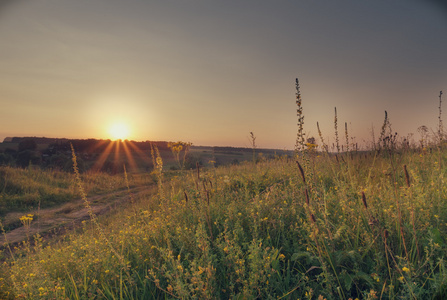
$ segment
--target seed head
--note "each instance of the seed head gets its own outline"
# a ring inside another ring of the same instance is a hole
[[[366,197],[363,191],[362,192],[362,201],[365,208],[366,209],[368,209],[368,206],[366,201]]]
[[[410,187],[410,179],[407,169],[406,165],[403,166],[405,174],[405,175],[407,186],[408,187]]]
[[[309,205],[310,204],[308,191],[306,187],[305,192],[306,204]]]
[[[300,173],[302,177],[303,183],[306,183],[304,172],[304,171],[302,167],[298,161],[296,161],[297,164],[300,171]]]

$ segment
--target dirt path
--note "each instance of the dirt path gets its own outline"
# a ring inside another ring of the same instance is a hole
[[[34,220],[32,221],[28,233],[23,225],[6,233],[8,243],[14,245],[26,239],[27,235],[31,237],[38,233],[41,235],[52,235],[51,233],[65,232],[67,228],[72,228],[83,221],[90,218],[87,210],[82,199],[77,199],[57,207],[53,207],[45,209],[36,210],[29,213],[34,215]],[[88,197],[89,202],[94,214],[98,216],[107,213],[119,204],[126,202],[131,201],[129,191],[126,189],[105,194]],[[154,185],[135,187],[130,190],[134,200],[145,195],[151,195],[154,191]],[[5,216],[5,223],[20,220],[18,219],[26,213],[20,212],[10,213]],[[4,236],[0,231],[0,249],[3,247],[5,240]]]

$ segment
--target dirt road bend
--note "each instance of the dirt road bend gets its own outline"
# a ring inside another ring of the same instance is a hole
[[[88,220],[90,217],[82,199],[76,199],[60,206],[37,210],[25,213],[21,212],[8,213],[5,217],[5,223],[17,222],[21,216],[28,214],[33,214],[34,218],[28,230],[23,225],[6,233],[7,242],[11,245],[19,243],[27,238],[27,236],[31,237],[38,234],[46,236],[52,232],[63,232],[68,229],[78,225],[84,220]],[[110,211],[117,206],[131,201],[131,195],[135,200],[144,196],[149,196],[156,191],[156,187],[152,185],[147,186],[142,186],[131,188],[130,192],[126,189],[104,194],[87,197],[93,212],[97,216],[102,215]],[[5,244],[5,236],[0,231],[0,248],[3,248]]]

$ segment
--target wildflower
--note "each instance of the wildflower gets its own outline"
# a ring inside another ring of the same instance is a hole
[[[368,297],[369,295],[368,299],[376,299],[378,298],[376,292],[376,291],[371,289],[369,294]]]
[[[405,268],[402,268],[402,271],[409,273],[410,271],[407,267],[403,267]]]
[[[23,225],[28,226],[29,226],[32,220],[33,220],[33,215],[31,214],[27,214],[29,215],[25,215],[19,218],[19,219],[22,223]]]

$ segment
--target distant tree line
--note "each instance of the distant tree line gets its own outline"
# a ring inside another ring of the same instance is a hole
[[[58,139],[34,137],[23,138],[19,137],[13,138],[8,138],[7,142],[2,142],[4,150],[0,150],[0,165],[7,165],[25,168],[31,165],[48,168],[66,171],[72,171],[73,165],[72,160],[71,145],[73,145],[77,155],[77,159],[80,170],[84,171],[94,164],[100,155],[105,152],[117,152],[122,153],[127,150],[133,154],[138,150],[150,154],[151,144],[161,150],[168,150],[168,143],[163,141],[146,141],[144,142],[126,141],[126,148],[121,141],[115,142],[110,140],[94,139]],[[106,160],[101,167],[101,171],[116,172],[121,166],[116,166],[113,161]],[[11,147],[7,147],[10,143]]]

